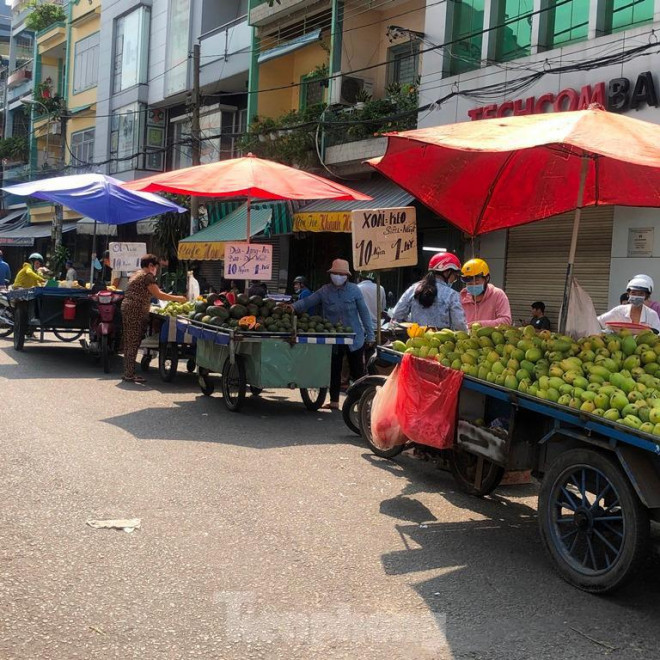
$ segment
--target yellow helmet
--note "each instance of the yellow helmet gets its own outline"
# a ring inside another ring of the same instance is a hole
[[[461,272],[463,277],[470,278],[480,276],[486,277],[490,273],[488,265],[483,259],[477,258],[473,258],[464,263]]]

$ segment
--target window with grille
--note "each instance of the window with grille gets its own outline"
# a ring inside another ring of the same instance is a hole
[[[397,83],[401,85],[406,84],[414,84],[418,75],[419,63],[419,43],[411,41],[410,42],[392,47],[388,49],[388,57],[387,74],[388,84]]]
[[[301,110],[319,103],[323,103],[325,99],[325,92],[326,88],[323,83],[327,79],[313,74],[304,76],[301,79],[299,106]]]

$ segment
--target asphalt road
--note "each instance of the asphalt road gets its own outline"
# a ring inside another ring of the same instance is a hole
[[[0,395],[3,405],[0,448],[0,658],[230,658],[389,658],[523,659],[660,658],[660,561],[651,558],[637,581],[618,596],[594,597],[572,589],[555,575],[543,552],[536,529],[534,486],[502,488],[495,496],[480,501],[457,492],[450,476],[409,455],[392,462],[376,458],[345,428],[337,412],[307,413],[296,395],[274,390],[248,402],[241,414],[228,413],[218,396],[202,397],[192,376],[182,373],[168,386],[152,370],[147,387],[128,384],[104,375],[76,345],[26,343],[25,353],[16,354],[8,341],[0,340]],[[90,528],[88,519],[141,518],[141,528],[133,532]]]

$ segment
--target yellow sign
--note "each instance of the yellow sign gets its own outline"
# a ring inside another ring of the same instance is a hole
[[[347,233],[351,232],[351,211],[345,212],[320,212],[298,213],[294,214],[293,232],[339,232]]]
[[[224,258],[225,242],[185,242],[181,241],[178,246],[178,258],[182,260],[221,260]]]
[[[416,265],[418,260],[417,242],[416,212],[414,207],[400,207],[396,208],[361,210],[352,212],[353,263],[356,270],[377,270]]]

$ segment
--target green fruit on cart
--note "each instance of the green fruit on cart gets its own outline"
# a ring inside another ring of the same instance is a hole
[[[620,413],[618,409],[614,408],[609,408],[611,409],[606,410],[603,416],[604,418],[609,420],[612,421],[616,421],[620,419]]]

